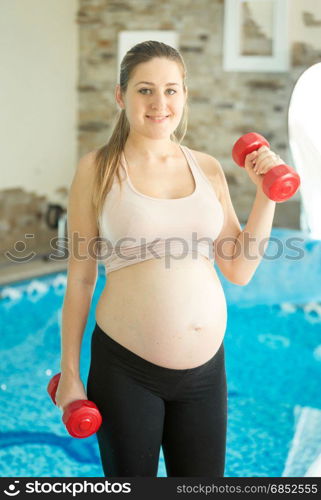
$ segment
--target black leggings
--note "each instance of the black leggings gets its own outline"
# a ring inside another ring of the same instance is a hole
[[[97,404],[104,420],[96,435],[105,477],[157,476],[160,449],[162,445],[167,475],[169,477],[224,477],[227,416],[227,393],[224,348],[223,342],[214,356],[202,365],[188,369],[173,369],[160,366],[146,360],[120,344],[105,333],[96,322],[91,341],[91,361],[87,384],[87,398]]]

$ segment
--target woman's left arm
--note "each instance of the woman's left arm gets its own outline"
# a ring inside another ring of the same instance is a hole
[[[267,247],[271,232],[275,209],[276,202],[269,199],[258,186],[253,205],[247,222],[244,228],[239,234],[235,243],[235,252],[233,259],[232,270],[234,278],[242,285],[248,284],[255,272],[264,254]]]
[[[248,284],[255,272],[263,256],[269,241],[275,210],[276,202],[268,198],[262,190],[263,175],[273,167],[284,161],[266,146],[263,146],[245,157],[245,169],[257,188],[255,199],[247,222],[243,230],[242,230],[234,210],[224,172],[219,162],[216,160],[217,175],[215,179],[219,179],[219,189],[221,202],[224,210],[224,225],[219,237],[215,242],[215,258],[220,269],[227,278],[232,282],[239,285],[244,285]]]

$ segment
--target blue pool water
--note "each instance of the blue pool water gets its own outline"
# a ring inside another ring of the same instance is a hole
[[[228,432],[225,476],[260,477],[303,476],[321,450],[321,294],[321,242],[309,241],[303,233],[287,230],[273,230],[272,235],[282,241],[294,236],[303,237],[301,245],[303,257],[297,260],[287,259],[285,255],[273,260],[263,260],[250,284],[244,288],[228,283],[219,272],[228,302],[228,320],[225,338],[226,366],[228,386]],[[61,412],[53,405],[45,390],[51,376],[60,370],[60,333],[61,311],[66,285],[66,273],[60,273],[0,287],[1,368],[0,377],[0,414],[2,426],[0,433],[0,476],[94,477],[103,475],[95,435],[81,441],[70,437],[61,421]],[[82,345],[81,364],[82,380],[86,382],[89,366],[90,338],[95,322],[94,315],[96,304],[105,282],[101,268]],[[158,476],[167,476],[161,450]],[[273,253],[273,242],[268,249]]]

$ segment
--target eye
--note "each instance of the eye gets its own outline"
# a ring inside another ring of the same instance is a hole
[[[147,91],[152,89],[143,88],[139,90],[139,92],[144,94],[145,93],[141,91],[143,91],[147,90]],[[175,95],[176,91],[174,89],[170,89],[170,88],[166,90],[171,90]],[[174,94],[169,94],[172,95]]]

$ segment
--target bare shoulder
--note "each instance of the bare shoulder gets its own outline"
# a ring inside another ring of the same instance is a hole
[[[77,170],[79,170],[85,174],[85,173],[89,174],[93,172],[95,168],[96,152],[97,151],[93,150],[85,154],[81,157],[80,158],[77,165]]]
[[[79,158],[74,170],[74,174],[71,186],[79,186],[79,189],[83,189],[86,186],[87,193],[91,187],[92,188],[94,183],[96,172],[95,151],[90,151]]]

